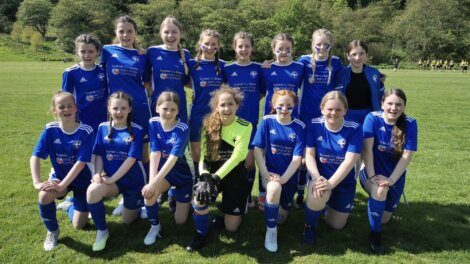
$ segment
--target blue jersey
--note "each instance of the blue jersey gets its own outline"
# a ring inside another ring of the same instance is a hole
[[[152,100],[152,112],[157,99],[160,94],[165,91],[171,91],[178,94],[180,101],[181,108],[178,116],[180,120],[186,123],[188,119],[187,108],[186,95],[184,90],[184,86],[187,81],[188,77],[185,73],[183,60],[178,50],[166,50],[163,45],[158,46],[153,46],[148,49],[147,53],[148,61],[152,70],[153,87],[154,91],[151,98]],[[190,54],[188,50],[184,49],[186,63],[190,58]]]
[[[237,112],[237,116],[238,116],[250,122],[255,125],[258,124],[259,116],[259,102],[262,94],[267,93],[262,75],[262,69],[259,63],[252,62],[247,65],[240,65],[236,63],[232,63],[223,67],[223,72],[224,82],[230,86],[238,89],[243,93],[244,97],[243,101]]]
[[[73,94],[76,99],[79,113],[78,114],[79,119],[84,123],[89,125],[96,131],[100,123],[106,121],[107,115],[106,103],[108,94],[107,93],[107,85],[104,72],[101,66],[97,65],[92,69],[89,70],[82,68],[77,64],[66,69],[63,74],[62,79],[62,90]]]
[[[383,117],[383,111],[378,111],[376,112],[372,112],[368,114],[364,122],[363,128],[364,134],[364,138],[374,138],[373,152],[373,156],[375,173],[388,177],[391,175],[397,164],[398,160],[394,158],[393,151],[393,125],[388,124]],[[416,120],[410,117],[406,117],[405,141],[403,147],[404,150],[417,151],[417,143],[418,137],[417,124]]]
[[[305,124],[301,121],[295,118],[288,124],[282,124],[278,122],[275,115],[264,116],[259,126],[253,141],[254,146],[265,150],[266,165],[269,172],[273,172],[281,175],[285,172],[292,160],[293,156],[303,156],[305,144],[304,145],[305,129]]]
[[[292,62],[288,65],[280,65],[273,63],[269,69],[263,69],[263,75],[267,93],[266,98],[264,110],[264,115],[269,114],[272,109],[271,104],[271,100],[274,92],[278,90],[292,90],[297,96],[298,90],[302,86],[303,74],[303,64],[296,62]],[[293,116],[298,116],[298,109],[296,106],[293,113]]]
[[[150,82],[150,77],[146,55],[139,55],[137,50],[126,48],[116,45],[105,45],[102,50],[100,61],[101,64],[106,73],[109,87],[109,93],[112,94],[118,91],[122,91],[130,95],[133,100],[133,107],[141,108],[143,107],[148,108],[147,94],[142,82]]]
[[[77,161],[89,163],[91,159],[94,136],[93,129],[89,126],[81,123],[75,132],[69,133],[62,130],[59,122],[50,122],[45,127],[33,151],[32,155],[40,158],[45,159],[49,156],[57,178],[63,180],[67,175]],[[88,166],[85,166],[71,183],[70,186],[80,188],[85,188],[90,184],[91,176],[91,172]]]
[[[345,158],[346,152],[361,154],[363,139],[361,126],[357,123],[345,120],[342,127],[337,131],[332,131],[327,128],[323,117],[322,117],[312,119],[307,131],[306,146],[310,148],[315,148],[315,158],[320,175],[328,179],[334,174]],[[343,180],[340,184],[355,183],[354,170],[351,170],[347,176]]]
[[[226,62],[219,60],[219,66],[220,72],[217,76],[216,71],[216,67],[213,61],[200,60],[199,66],[195,67],[198,61],[195,59],[191,59],[188,64],[190,72],[192,83],[192,88],[194,93],[194,97],[191,109],[191,119],[195,119],[202,120],[205,115],[211,112],[209,104],[211,96],[210,94],[215,90],[219,89],[223,81],[222,70]]]
[[[312,78],[313,73],[312,68],[312,55],[303,55],[297,60],[305,66],[304,69],[302,95],[300,106],[300,114],[307,116],[308,120],[302,120],[305,122],[310,121],[310,118],[321,117],[320,104],[321,100],[327,92],[335,90],[342,90],[343,86],[343,67],[341,62],[338,57],[334,56],[331,57],[331,75],[328,68],[328,59],[323,61],[316,60],[314,78]]]
[[[192,174],[185,156],[185,150],[189,141],[189,129],[188,125],[180,121],[170,130],[165,131],[161,123],[160,117],[154,117],[150,119],[149,131],[150,137],[150,146],[151,152],[161,152],[161,159],[158,167],[159,171],[171,154],[179,158],[173,168],[169,173],[179,178],[192,178]]]
[[[143,165],[141,161],[143,144],[143,128],[136,124],[132,123],[133,140],[127,128],[113,128],[113,132],[111,136],[109,136],[110,128],[110,122],[103,122],[99,126],[92,153],[101,157],[103,161],[104,172],[110,177],[116,172],[128,157],[134,158],[137,160],[134,164],[124,176],[118,180],[122,185],[136,188],[144,186],[146,182],[146,174]]]

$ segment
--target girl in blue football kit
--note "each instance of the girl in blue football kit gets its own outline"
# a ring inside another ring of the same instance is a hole
[[[73,205],[69,207],[69,217],[71,218],[73,226],[78,229],[83,227],[88,222],[88,210],[86,202],[86,190],[90,182],[92,172],[87,164],[91,161],[92,149],[94,137],[93,130],[90,126],[84,124],[77,121],[77,107],[74,96],[67,92],[59,92],[52,97],[52,102],[51,111],[59,121],[47,123],[34,149],[30,160],[31,172],[34,187],[39,193],[39,212],[47,230],[47,235],[44,244],[44,250],[49,251],[56,247],[58,242],[59,230],[56,213],[55,199],[65,196],[69,191],[73,191],[74,196]],[[51,175],[49,180],[45,181],[41,181],[40,174],[40,159],[46,159],[49,155],[54,172]]]
[[[414,152],[417,151],[417,121],[404,113],[407,101],[405,93],[400,89],[391,89],[385,91],[382,101],[382,111],[372,112],[368,114],[364,122],[363,128],[364,134],[364,148],[363,152],[365,167],[360,174],[361,185],[369,194],[367,210],[371,232],[370,233],[370,245],[373,252],[379,254],[385,252],[381,242],[381,234],[382,224],[388,222],[392,214],[396,209],[404,189],[406,174],[406,170],[412,159]]]
[[[185,151],[189,141],[189,127],[184,123],[177,119],[180,105],[180,101],[177,93],[167,91],[160,94],[156,103],[158,117],[153,117],[150,121],[149,130],[151,150],[150,161],[150,173],[149,182],[142,190],[148,217],[151,227],[143,242],[147,245],[154,244],[161,229],[158,214],[159,206],[157,202],[157,197],[161,194],[169,190],[171,186],[175,186],[174,193],[176,201],[175,220],[176,224],[182,224],[186,222],[188,217],[192,195],[193,177],[188,160],[189,156]]]
[[[300,119],[307,124],[314,118],[320,117],[322,114],[320,111],[320,103],[323,97],[327,92],[335,90],[341,90],[343,81],[342,72],[343,67],[338,57],[332,55],[333,39],[333,35],[329,30],[323,29],[318,29],[313,32],[311,45],[312,51],[312,55],[303,55],[297,60],[304,65],[304,77],[302,91],[302,96],[300,106]],[[306,170],[304,165],[299,171],[298,195],[296,199],[296,208],[304,208],[304,192],[306,181]]]
[[[142,53],[136,42],[137,28],[136,22],[130,16],[121,16],[115,20],[115,31],[116,37],[113,45],[104,45],[101,56],[100,63],[105,71],[107,76],[109,91],[110,95],[118,91],[122,91],[131,96],[133,102],[132,117],[133,122],[144,128],[145,136],[148,131],[148,121],[150,118],[150,110],[147,97],[147,93],[143,83],[149,84],[150,80],[150,73],[147,62],[147,56],[138,53]]]
[[[201,132],[204,117],[211,112],[209,102],[211,97],[211,93],[219,88],[223,82],[222,69],[225,65],[224,61],[219,59],[220,35],[217,31],[208,29],[201,33],[196,47],[197,53],[196,58],[192,59],[188,62],[193,92],[193,101],[191,109],[189,125],[190,129],[190,142],[191,152],[194,164],[194,168],[198,168],[198,163],[200,158],[201,144]]]
[[[316,228],[319,220],[327,204],[326,221],[333,229],[341,229],[345,226],[348,217],[353,207],[356,185],[353,168],[362,151],[362,127],[358,124],[344,119],[348,106],[346,97],[339,91],[331,91],[326,94],[321,101],[320,106],[323,117],[312,119],[308,125],[306,141],[306,151],[305,158],[308,171],[312,179],[307,186],[308,194],[305,207],[306,215],[306,223],[303,236],[306,243],[312,244],[316,243]]]
[[[292,117],[292,113],[297,101],[297,97],[293,91],[287,90],[279,90],[274,93],[271,103],[273,107],[272,114],[264,116],[257,131],[253,142],[256,161],[259,168],[262,181],[261,184],[266,188],[265,219],[267,228],[265,240],[265,248],[271,252],[276,252],[278,248],[277,241],[277,223],[284,223],[292,203],[297,187],[297,178],[293,177],[301,163],[304,151],[305,124],[299,120]]]
[[[253,128],[250,139],[249,152],[247,156],[245,164],[249,174],[248,178],[250,183],[248,203],[248,207],[254,207],[255,205],[251,197],[251,192],[255,177],[256,169],[254,159],[253,145],[251,143],[254,137],[259,118],[259,114],[260,100],[266,92],[262,76],[261,64],[251,61],[251,57],[254,46],[254,40],[252,34],[245,32],[239,32],[234,35],[232,46],[235,52],[236,58],[236,62],[224,66],[223,70],[224,82],[230,86],[240,90],[244,96],[243,101],[237,112],[238,116],[250,122]]]
[[[167,16],[160,25],[160,36],[163,42],[163,45],[149,47],[147,51],[148,62],[152,70],[153,90],[151,98],[151,106],[152,116],[156,116],[156,101],[160,94],[165,91],[172,91],[178,94],[181,103],[181,107],[178,116],[181,122],[187,123],[188,119],[186,95],[184,90],[184,86],[187,81],[189,73],[187,62],[191,57],[189,51],[182,48],[180,43],[181,33],[181,25],[175,17]]]
[[[106,102],[108,94],[105,74],[101,66],[95,64],[96,59],[99,55],[101,50],[101,44],[97,37],[91,34],[82,34],[75,39],[76,53],[80,60],[80,62],[65,70],[62,77],[62,90],[71,93],[76,97],[78,109],[78,116],[81,122],[90,125],[96,132],[100,123],[106,121]]]
[[[288,90],[293,91],[297,96],[298,89],[301,87],[303,78],[304,66],[300,63],[292,61],[292,57],[294,44],[294,40],[288,33],[280,33],[273,38],[271,45],[273,54],[275,55],[275,61],[266,68],[263,69],[263,78],[266,88],[266,96],[264,110],[264,116],[270,113],[272,109],[271,103],[274,92],[278,90]],[[264,210],[263,206],[265,201],[265,191],[263,185],[259,184],[259,190],[258,205],[260,210]],[[298,107],[294,107],[292,115],[294,117],[298,117]]]
[[[96,240],[93,246],[93,251],[99,251],[104,249],[109,235],[106,222],[105,208],[103,201],[103,197],[112,197],[122,193],[123,199],[122,223],[131,224],[137,217],[142,201],[141,191],[147,180],[146,174],[141,160],[142,154],[144,131],[142,127],[136,124],[131,122],[132,101],[130,96],[122,92],[116,92],[109,97],[108,102],[109,122],[104,122],[99,126],[92,153],[96,156],[95,161],[95,173],[92,180],[92,184],[88,187],[87,194],[87,198],[88,206],[97,230]]]

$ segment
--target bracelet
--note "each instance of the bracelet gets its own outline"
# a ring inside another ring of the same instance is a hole
[[[376,174],[370,177],[369,176],[367,180],[369,180],[374,177],[376,176]]]

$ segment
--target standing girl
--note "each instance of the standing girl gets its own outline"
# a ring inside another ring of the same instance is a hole
[[[348,217],[353,207],[356,185],[353,168],[356,161],[360,156],[362,148],[362,130],[360,125],[354,122],[344,120],[348,105],[345,97],[340,91],[331,91],[326,94],[321,101],[320,106],[323,117],[312,119],[307,132],[306,143],[306,153],[305,158],[308,171],[312,178],[307,187],[308,195],[305,208],[306,212],[306,223],[303,236],[306,243],[312,244],[316,243],[316,229],[319,218],[322,214],[327,204],[326,221],[333,229],[341,229],[345,226]]]
[[[417,151],[417,121],[404,113],[407,100],[404,92],[400,89],[391,89],[386,91],[382,100],[382,111],[373,112],[368,114],[365,120],[363,128],[364,132],[364,155],[365,169],[362,170],[360,175],[361,185],[370,195],[367,209],[370,227],[370,245],[373,252],[379,254],[383,253],[384,249],[381,242],[381,234],[382,224],[388,222],[392,214],[396,209],[404,189],[406,174],[406,170],[412,159],[414,152]]]
[[[189,124],[190,130],[190,143],[192,156],[194,164],[194,168],[198,168],[198,163],[200,159],[201,145],[201,131],[204,117],[211,112],[211,108],[209,102],[212,92],[220,87],[223,81],[222,72],[225,62],[219,59],[220,39],[220,34],[214,30],[207,29],[201,33],[196,47],[197,53],[196,58],[189,61],[189,66],[193,92],[193,101],[191,111]],[[195,175],[198,175],[197,170]]]
[[[304,150],[304,139],[305,127],[304,123],[297,119],[292,117],[292,113],[296,103],[297,97],[292,90],[277,90],[272,97],[272,115],[264,116],[253,142],[256,161],[259,167],[262,183],[266,190],[265,215],[267,229],[265,240],[265,248],[271,252],[276,252],[278,248],[277,243],[277,223],[284,222],[290,209],[297,187],[297,181],[296,177],[292,177],[296,172],[301,163]]]
[[[57,221],[56,212],[55,199],[64,197],[69,191],[73,191],[74,196],[73,205],[69,207],[69,216],[72,221],[73,226],[78,229],[83,227],[88,222],[88,210],[86,202],[86,189],[90,183],[91,175],[91,170],[87,165],[91,160],[93,140],[93,129],[89,126],[81,123],[76,120],[77,107],[74,96],[67,92],[58,92],[52,98],[52,102],[51,111],[59,121],[48,123],[42,133],[34,149],[30,160],[31,172],[34,187],[39,193],[39,212],[42,219],[47,230],[47,234],[44,244],[44,250],[49,251],[57,246],[59,233],[59,227]],[[41,182],[40,175],[40,159],[46,159],[49,155],[54,171],[49,180]]]
[[[137,23],[128,15],[119,17],[115,21],[115,31],[116,37],[113,45],[104,45],[102,53],[100,63],[105,71],[107,76],[110,94],[121,91],[131,96],[133,104],[132,115],[132,121],[143,128],[146,136],[148,132],[148,121],[150,118],[150,109],[148,103],[146,90],[144,84],[150,82],[150,77],[146,55],[140,55],[136,38],[137,34]]]
[[[160,116],[150,119],[150,143],[151,147],[150,164],[150,179],[148,184],[143,188],[142,192],[145,202],[148,218],[151,224],[151,228],[143,242],[147,245],[154,244],[156,239],[159,234],[161,229],[158,214],[159,206],[157,202],[159,195],[169,190],[171,186],[175,186],[174,192],[176,200],[175,221],[178,225],[186,222],[189,213],[191,197],[192,197],[193,175],[188,164],[186,148],[189,140],[189,128],[186,124],[177,119],[180,105],[179,97],[177,93],[167,91],[160,94],[156,103],[157,107],[156,111]]]
[[[153,91],[151,98],[152,104],[151,103],[152,116],[156,116],[156,101],[160,94],[165,91],[172,91],[178,94],[181,105],[178,117],[182,122],[187,123],[188,119],[186,96],[184,89],[189,73],[187,62],[190,58],[190,54],[188,50],[182,48],[180,43],[181,35],[181,25],[176,18],[169,16],[162,21],[160,28],[160,36],[164,45],[154,46],[150,47],[147,52],[148,59],[152,69]]]
[[[323,29],[316,29],[312,35],[312,55],[304,55],[299,58],[298,62],[302,63],[305,67],[301,101],[300,106],[300,118],[305,124],[309,124],[313,118],[321,117],[322,113],[320,111],[320,103],[324,95],[330,91],[342,89],[342,71],[343,67],[338,57],[332,56],[333,36],[329,30]],[[296,208],[303,208],[304,191],[306,182],[306,171],[304,165],[299,172],[298,195],[296,199]]]
[[[80,62],[71,67],[67,68],[64,72],[62,78],[62,90],[74,94],[76,98],[78,107],[78,118],[84,123],[90,125],[96,132],[100,123],[106,121],[106,114],[107,86],[104,72],[101,66],[95,64],[96,59],[99,55],[101,50],[101,44],[97,37],[91,34],[82,34],[75,39],[76,53],[80,60]]]
[[[280,90],[292,90],[297,96],[298,89],[301,87],[303,78],[304,66],[300,63],[292,61],[292,57],[294,44],[294,40],[288,33],[281,33],[276,35],[272,41],[272,51],[275,57],[275,61],[267,68],[263,69],[263,76],[267,91],[264,109],[264,116],[270,113],[272,109],[272,97],[275,91]],[[266,198],[266,190],[264,189],[262,184],[259,184],[259,191],[258,206],[262,211]],[[298,107],[294,107],[292,115],[298,118]],[[259,182],[262,181],[261,177]]]
[[[223,192],[221,210],[225,215],[223,220],[225,229],[232,232],[236,231],[241,223],[241,217],[244,213],[247,201],[248,191],[248,181],[245,163],[252,127],[251,123],[236,116],[237,111],[243,99],[239,91],[224,85],[213,93],[210,103],[212,111],[204,120],[204,127],[202,133],[201,156],[199,167],[201,174],[195,187],[195,196],[193,202],[194,214],[193,214],[196,230],[196,236],[187,248],[188,251],[198,250],[206,245],[208,230],[208,207],[211,201],[217,197],[218,192]]]
[[[130,224],[137,218],[142,198],[141,191],[146,182],[146,174],[141,161],[142,156],[143,138],[144,132],[142,127],[136,124],[131,122],[132,100],[128,94],[121,92],[116,92],[109,97],[108,102],[109,122],[102,123],[99,127],[93,149],[93,154],[96,155],[95,164],[95,174],[87,191],[87,197],[88,207],[90,211],[97,230],[96,240],[93,245],[93,251],[99,251],[104,249],[109,235],[106,222],[105,209],[103,201],[103,197],[112,197],[122,193],[123,201],[122,221],[126,224]]]
[[[237,112],[238,116],[250,122],[253,128],[250,140],[251,143],[256,133],[256,129],[259,119],[259,102],[266,92],[264,84],[262,80],[262,70],[260,64],[251,61],[251,57],[254,46],[254,40],[252,34],[245,32],[237,32],[233,39],[232,47],[235,51],[236,57],[236,62],[227,65],[223,68],[224,82],[230,86],[240,90],[243,94],[244,99],[240,107]],[[254,204],[251,198],[251,192],[255,178],[256,168],[254,162],[253,146],[250,142],[249,150],[245,165],[248,171],[250,185],[249,189],[248,206],[253,208]]]

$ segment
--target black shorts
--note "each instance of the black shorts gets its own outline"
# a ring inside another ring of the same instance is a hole
[[[248,173],[243,161],[238,166],[222,179],[219,185],[219,189],[222,194],[222,204],[221,209],[224,214],[231,215],[243,215],[245,211],[248,195],[248,189],[249,185],[248,180]]]

